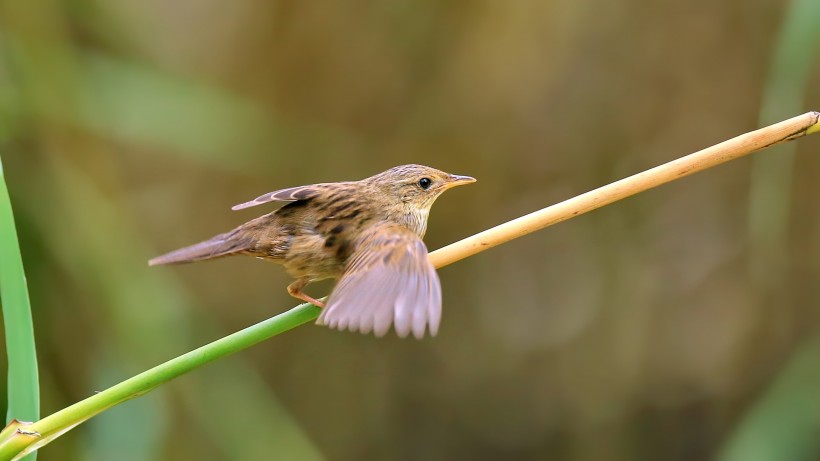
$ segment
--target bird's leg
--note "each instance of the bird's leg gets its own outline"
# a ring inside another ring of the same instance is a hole
[[[287,290],[291,296],[315,305],[323,309],[325,306],[324,302],[318,300],[311,297],[301,290],[311,281],[306,278],[301,278],[288,285]]]

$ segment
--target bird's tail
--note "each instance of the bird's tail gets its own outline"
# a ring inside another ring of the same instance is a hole
[[[186,263],[216,258],[230,255],[240,253],[248,249],[248,242],[234,237],[233,233],[227,233],[218,235],[208,240],[176,250],[149,260],[149,266]]]

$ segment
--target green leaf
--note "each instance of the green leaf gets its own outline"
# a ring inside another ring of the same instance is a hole
[[[39,393],[38,370],[30,303],[9,194],[6,186],[1,161],[0,164],[0,256],[0,296],[5,326],[8,360],[8,406],[7,423],[14,419],[25,421],[35,421],[39,419]],[[34,460],[37,456],[33,454],[25,459]]]

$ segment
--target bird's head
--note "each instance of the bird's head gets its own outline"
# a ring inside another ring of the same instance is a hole
[[[429,210],[436,198],[445,191],[456,186],[472,183],[476,181],[473,177],[450,174],[424,165],[409,164],[395,167],[366,179],[389,196],[410,207],[419,210]]]

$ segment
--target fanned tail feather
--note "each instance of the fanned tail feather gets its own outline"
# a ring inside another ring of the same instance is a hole
[[[216,258],[238,253],[243,251],[248,247],[242,242],[229,238],[227,234],[222,234],[211,239],[170,252],[152,259],[148,261],[149,266],[186,263]]]

